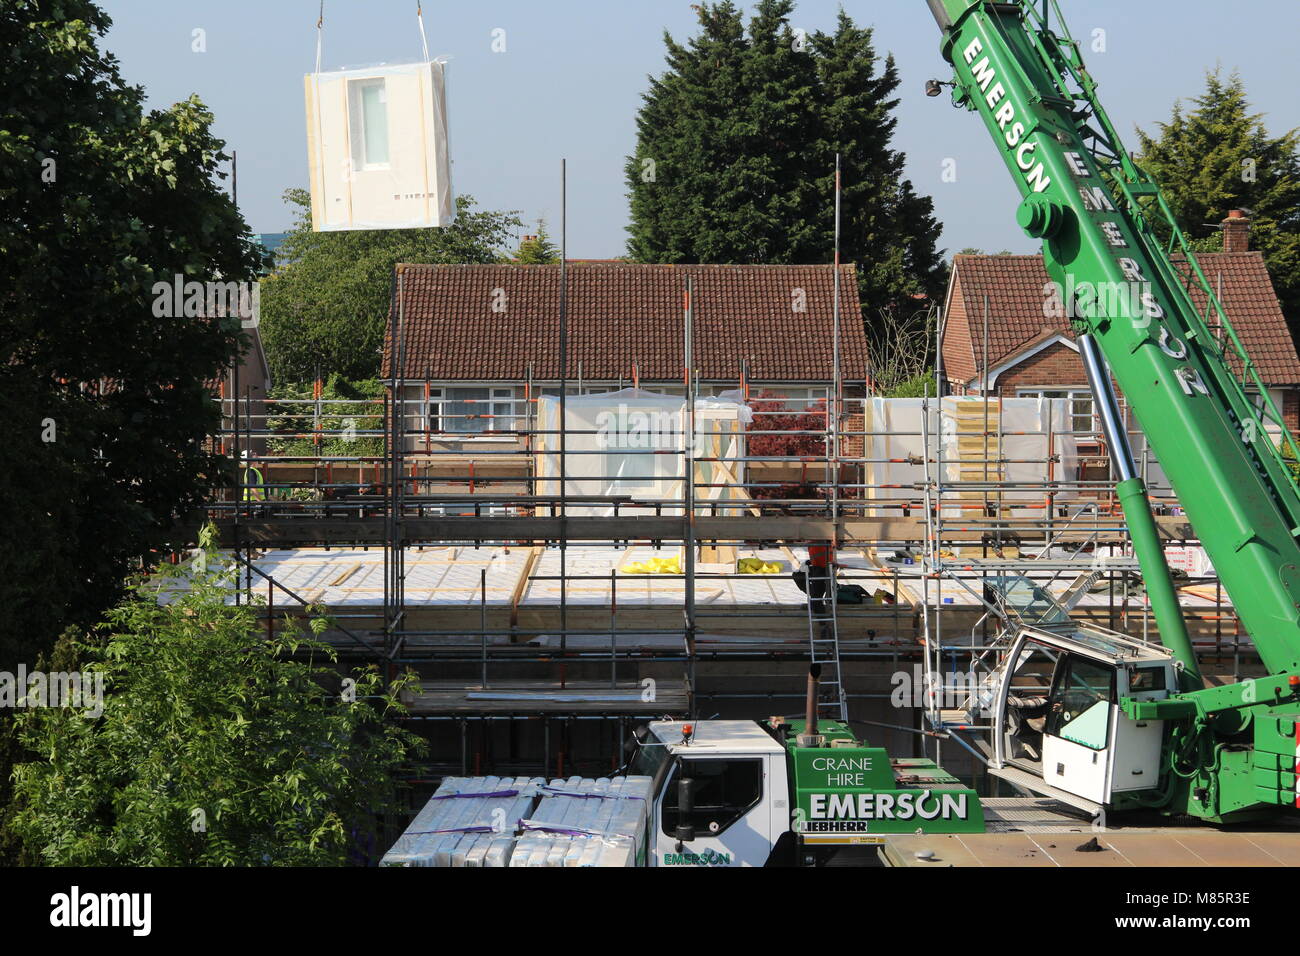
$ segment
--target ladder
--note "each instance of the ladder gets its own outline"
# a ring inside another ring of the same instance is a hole
[[[821,665],[818,699],[818,716],[847,722],[847,705],[842,683],[837,616],[837,587],[832,560],[831,564],[818,567],[808,562],[805,580],[811,662]],[[820,584],[823,597],[820,601],[814,597],[817,588],[813,582]]]

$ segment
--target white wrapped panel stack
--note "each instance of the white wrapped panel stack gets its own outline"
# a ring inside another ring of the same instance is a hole
[[[436,60],[307,74],[305,78],[306,106],[313,231],[450,226],[455,216],[450,163],[444,61]]]
[[[573,777],[566,780],[555,779],[542,792],[542,798],[532,816],[521,823],[524,831],[518,840],[509,866],[583,866],[620,867],[635,866],[645,844],[651,781],[647,775],[596,779]]]
[[[382,866],[504,866],[508,864],[519,820],[529,815],[543,778],[489,777],[448,777],[381,861]]]

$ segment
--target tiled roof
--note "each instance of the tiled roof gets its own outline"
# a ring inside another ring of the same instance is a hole
[[[962,308],[949,310],[954,320],[964,311],[965,328],[951,340],[961,343],[960,355],[944,356],[952,372],[973,379],[983,365],[984,317],[983,296],[988,295],[988,348],[990,369],[1027,348],[1047,330],[1069,332],[1068,319],[1044,316],[1045,286],[1050,281],[1040,255],[957,255],[953,268],[954,297],[959,294]],[[1276,385],[1300,383],[1300,362],[1261,254],[1257,252],[1200,254],[1197,259],[1210,284],[1220,289],[1220,298],[1233,326],[1264,381]],[[1204,316],[1207,301],[1199,289],[1192,289],[1192,299]]]
[[[593,381],[631,380],[634,362],[643,381],[679,382],[684,372],[683,291],[687,275],[694,280],[694,363],[702,380],[738,381],[744,359],[750,381],[829,381],[832,376],[833,332],[833,272],[829,266],[570,264],[567,269],[568,376]],[[399,265],[404,292],[405,377],[413,379],[480,381],[517,381],[527,378],[530,364],[535,381],[559,378],[559,265]],[[841,266],[841,368],[844,381],[866,380],[867,348],[853,265]],[[391,314],[383,364],[384,377],[391,377]]]

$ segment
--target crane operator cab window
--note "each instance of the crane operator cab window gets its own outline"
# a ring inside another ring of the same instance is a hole
[[[1110,705],[1115,702],[1115,668],[1068,653],[1062,657],[1058,666],[1049,704],[1045,732],[1052,736],[1061,738],[1094,750],[1103,750],[1109,743],[1111,716]]]

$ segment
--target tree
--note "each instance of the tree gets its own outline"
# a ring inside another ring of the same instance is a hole
[[[897,397],[908,397],[908,393],[932,378],[938,310],[932,306],[923,308],[891,307],[878,310],[877,320],[871,325],[869,343],[873,386],[881,394]]]
[[[398,263],[492,263],[500,261],[510,236],[521,223],[513,214],[475,210],[472,196],[458,196],[455,223],[444,228],[312,232],[308,191],[290,188],[284,198],[295,211],[295,223],[278,252],[281,266],[262,283],[260,331],[273,378],[301,383],[336,373],[352,380],[378,377],[384,331],[390,303],[393,268]]]
[[[321,382],[320,398],[329,403],[322,405],[319,420],[315,418],[314,383],[276,383],[272,390],[267,426],[272,433],[268,440],[270,453],[281,456],[319,457],[381,457],[384,452],[384,398],[387,388],[378,380],[347,381],[336,373]]]
[[[1220,70],[1207,71],[1205,93],[1193,99],[1190,111],[1175,103],[1169,123],[1158,123],[1156,136],[1139,129],[1140,161],[1159,183],[1180,228],[1198,251],[1221,250],[1221,233],[1217,227],[1231,209],[1250,210],[1252,246],[1262,252],[1293,334],[1300,328],[1300,128],[1272,137],[1258,114],[1252,112],[1240,76],[1234,73],[1224,80]]]
[[[684,46],[665,33],[668,70],[652,78],[637,117],[638,143],[625,168],[631,207],[629,254],[639,262],[802,263],[830,262],[833,246],[833,189],[836,152],[842,158],[842,259],[856,263],[863,299],[880,305],[920,292],[938,296],[946,280],[946,267],[936,246],[940,230],[929,198],[917,195],[903,175],[905,156],[892,148],[899,79],[892,55],[881,61],[875,52],[872,29],[858,27],[841,10],[834,33],[796,34],[788,24],[794,0],[761,0],[746,30],[736,4],[728,1],[698,6],[701,31]]]
[[[0,671],[31,663],[67,626],[92,624],[118,597],[129,569],[152,551],[182,544],[178,520],[203,501],[207,487],[219,479],[220,460],[201,443],[220,420],[206,383],[218,377],[236,351],[241,321],[205,307],[206,315],[186,315],[157,291],[181,284],[254,281],[262,258],[243,220],[221,186],[224,144],[211,134],[212,115],[197,98],[146,113],[143,89],[124,84],[115,58],[97,48],[111,20],[89,0],[11,0],[0,5],[0,43],[8,64],[0,79],[0,384],[9,424],[0,478]]]
[[[751,431],[760,433],[748,435],[746,442],[746,455],[753,458],[772,457],[815,462],[813,480],[751,488],[751,497],[758,499],[768,498],[789,500],[823,498],[825,493],[814,483],[823,477],[822,468],[826,453],[827,404],[824,399],[803,403],[799,409],[791,409],[788,401],[772,391],[765,390],[748,403],[754,415]],[[773,468],[756,469],[760,474]],[[773,463],[779,470],[783,463]],[[791,462],[783,466],[798,466]]]
[[[374,668],[352,672],[350,685],[331,666],[333,651],[285,622],[272,638],[262,635],[257,606],[226,604],[234,572],[219,568],[219,554],[203,548],[192,563],[141,583],[78,646],[84,687],[83,709],[50,706],[21,710],[16,720],[22,742],[38,758],[16,768],[14,829],[35,861],[48,865],[110,866],[245,865],[338,865],[392,799],[392,774],[421,743],[389,719],[403,712],[398,696],[410,675],[385,688]],[[328,622],[316,618],[311,629],[322,631]]]
[[[560,264],[560,249],[552,242],[546,229],[545,220],[538,220],[538,231],[536,235],[527,237],[521,242],[512,259],[513,263],[526,265],[545,264]]]

